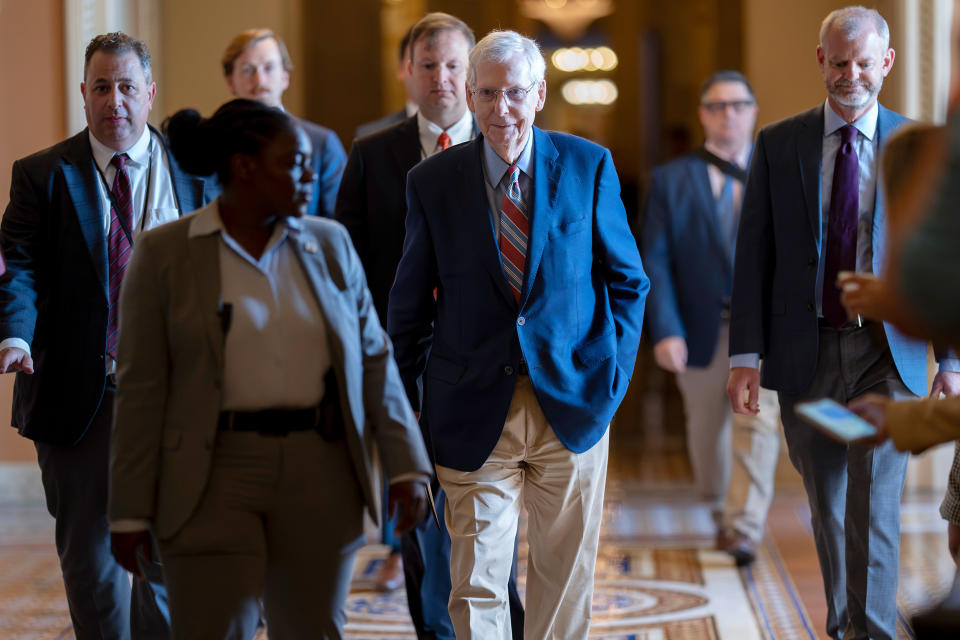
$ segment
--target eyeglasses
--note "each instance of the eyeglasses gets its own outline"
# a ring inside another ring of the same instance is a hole
[[[700,105],[712,114],[724,113],[728,107],[732,108],[737,113],[741,113],[756,103],[751,100],[742,100],[740,101],[720,101],[703,103]]]
[[[478,102],[488,103],[496,101],[502,94],[507,102],[513,104],[521,104],[538,83],[536,81],[526,88],[520,88],[496,89],[482,88],[469,91]]]

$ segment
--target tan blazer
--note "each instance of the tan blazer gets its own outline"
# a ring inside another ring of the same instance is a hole
[[[951,398],[902,401],[889,404],[886,415],[887,429],[896,448],[902,451],[909,451],[916,454],[934,445],[960,439],[960,396]]]
[[[118,387],[111,447],[109,519],[147,519],[160,540],[176,534],[199,504],[208,478],[221,403],[224,357],[224,334],[220,318],[219,234],[190,236],[193,220],[219,205],[216,201],[192,215],[143,234],[125,274],[121,297]],[[314,289],[326,322],[331,358],[337,374],[347,442],[356,476],[352,480],[358,483],[372,518],[379,520],[378,482],[375,449],[389,477],[412,472],[432,473],[422,437],[402,387],[389,340],[378,320],[365,281],[363,269],[345,229],[335,221],[307,216],[291,224],[289,238]]]

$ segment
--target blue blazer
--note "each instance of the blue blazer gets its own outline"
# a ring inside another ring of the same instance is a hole
[[[304,119],[295,118],[310,139],[312,146],[312,166],[316,174],[316,179],[313,196],[308,207],[307,215],[315,215],[323,217],[332,217],[333,215],[340,182],[346,163],[346,153],[336,133],[329,129]]]
[[[35,374],[16,373],[13,397],[12,422],[25,438],[68,447],[81,439],[100,405],[105,385],[105,348],[108,308],[107,248],[95,167],[87,130],[46,149],[13,163],[10,199],[0,226],[0,245],[8,270],[0,279],[0,338],[19,337],[31,345]],[[218,192],[213,182],[184,173],[168,151],[167,156],[180,215],[185,215],[212,199]]]
[[[649,336],[654,343],[672,335],[686,339],[688,351],[688,365],[696,367],[707,367],[714,357],[725,300],[729,299],[732,282],[732,260],[730,243],[722,234],[707,169],[707,163],[695,155],[688,154],[655,168],[652,174],[645,205],[642,238],[642,256],[651,281],[646,320]]]
[[[818,264],[823,246],[820,184],[824,112],[822,105],[766,127],[758,134],[742,208],[738,236],[732,300],[730,354],[760,353],[763,359],[761,380],[764,387],[788,393],[802,393],[813,379],[817,362],[819,333],[815,299]],[[905,337],[886,322],[884,329],[896,367],[905,385],[916,395],[926,395],[926,343]],[[885,212],[883,191],[877,184],[873,225],[873,273],[883,272],[885,245]],[[877,132],[880,149],[896,128],[910,121],[880,105]]]
[[[482,137],[424,160],[408,173],[406,232],[403,253],[389,301],[388,324],[404,383],[414,408],[422,411],[438,464],[466,471],[481,467],[501,435],[523,355],[538,402],[559,440],[573,452],[584,452],[601,439],[627,388],[635,362],[649,283],[629,228],[612,159],[608,150],[578,137],[533,128],[534,192],[525,283],[518,307],[503,275],[482,173]]]

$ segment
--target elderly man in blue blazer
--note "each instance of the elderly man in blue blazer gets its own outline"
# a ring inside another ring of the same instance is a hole
[[[826,103],[765,128],[758,135],[741,214],[733,284],[728,394],[735,412],[755,414],[759,385],[778,391],[783,425],[791,460],[802,476],[809,503],[827,603],[826,632],[832,638],[895,639],[897,622],[896,596],[899,548],[899,505],[906,469],[906,456],[895,451],[889,442],[879,447],[834,442],[797,417],[797,403],[827,396],[843,403],[871,392],[903,398],[926,393],[926,344],[903,337],[891,326],[848,317],[840,303],[837,273],[854,270],[878,274],[883,268],[885,217],[883,191],[878,188],[878,157],[885,141],[907,119],[877,104],[877,95],[894,62],[886,21],[874,10],[850,6],[830,13],[822,24],[817,57],[827,91]],[[954,360],[941,361],[941,371],[933,382],[932,394],[955,393],[960,386]],[[756,366],[762,356],[762,373]]]
[[[403,253],[389,301],[388,324],[407,391],[429,433],[440,481],[447,493],[445,516],[451,539],[451,614],[457,638],[510,638],[507,585],[521,502],[529,515],[526,637],[587,638],[608,451],[608,426],[626,390],[634,366],[649,283],[628,225],[610,152],[577,137],[533,128],[533,120],[545,100],[544,61],[535,42],[512,31],[490,33],[471,50],[467,80],[469,104],[483,136],[419,163],[408,175],[406,233]]]

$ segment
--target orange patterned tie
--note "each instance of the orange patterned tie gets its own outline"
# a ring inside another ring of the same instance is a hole
[[[437,140],[437,145],[441,151],[446,150],[450,146],[451,142],[449,135],[445,132],[441,132]]]

